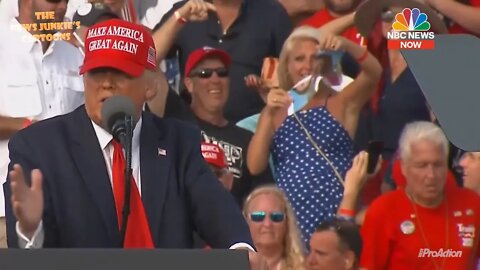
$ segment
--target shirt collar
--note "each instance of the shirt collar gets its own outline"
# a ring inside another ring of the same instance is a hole
[[[14,16],[10,21],[9,25],[11,33],[12,32],[13,32],[18,35],[18,36],[21,40],[20,44],[24,45],[30,49],[32,49],[35,44],[36,42],[37,44],[37,40],[34,39],[30,32],[27,31]]]
[[[101,148],[103,151],[107,147],[113,138],[113,136],[104,129],[97,124],[95,122],[91,121],[98,140]],[[140,134],[142,123],[142,118],[140,118],[135,127],[133,132],[132,145],[132,151],[136,150],[134,149],[139,149],[140,138]]]

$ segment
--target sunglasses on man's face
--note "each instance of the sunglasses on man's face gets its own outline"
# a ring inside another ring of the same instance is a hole
[[[221,68],[207,68],[195,71],[191,73],[191,76],[196,77],[198,77],[204,79],[210,78],[213,74],[214,73],[216,73],[218,77],[224,78],[228,76],[229,75],[229,71],[228,69],[224,67],[219,67]]]
[[[252,212],[250,215],[250,219],[255,222],[263,222],[265,218],[267,215],[267,213],[263,211],[259,211],[255,212]],[[273,222],[278,223],[282,222],[285,218],[285,214],[281,212],[273,212],[269,214],[270,220]]]

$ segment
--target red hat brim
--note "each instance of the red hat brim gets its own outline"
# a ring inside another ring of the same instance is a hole
[[[86,61],[80,69],[80,75],[97,68],[108,67],[116,69],[121,71],[133,77],[140,77],[146,69],[145,66],[127,59],[106,56],[96,56]]]
[[[191,72],[199,63],[208,58],[218,58],[227,68],[231,65],[232,61],[231,57],[225,52],[221,50],[217,49],[212,49],[207,51],[206,51],[200,56],[196,59],[191,59],[192,62],[187,65],[185,69],[185,76],[189,76]]]

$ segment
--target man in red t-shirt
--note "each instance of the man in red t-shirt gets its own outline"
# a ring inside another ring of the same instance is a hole
[[[471,34],[480,37],[480,0],[468,0],[464,1],[444,0],[425,0],[426,4],[430,5],[431,7],[435,9],[450,20],[450,24],[448,26],[450,34]]]
[[[478,230],[480,230],[480,197],[471,190],[453,186],[446,188],[447,174],[448,141],[440,128],[433,123],[420,121],[411,123],[407,125],[400,139],[400,151],[402,171],[406,178],[406,188],[386,193],[374,201],[367,211],[362,230],[364,245],[360,264],[363,269],[378,270],[413,269],[417,270],[430,269],[475,269],[478,258]]]
[[[360,3],[360,0],[344,0],[340,1],[336,0],[324,0],[325,8],[321,9],[313,15],[299,24],[302,25],[308,25],[317,28],[325,27],[328,23],[328,29],[336,34],[341,35],[354,42],[361,45],[365,45],[364,39],[358,32],[354,24],[354,12]]]

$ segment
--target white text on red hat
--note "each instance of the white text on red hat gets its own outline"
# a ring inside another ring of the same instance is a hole
[[[129,38],[138,41],[143,42],[144,40],[143,33],[137,30],[135,30],[119,26],[103,26],[105,27],[93,28],[89,29],[87,35],[87,39],[90,38],[104,36],[108,35],[109,36],[119,36]]]
[[[202,143],[201,147],[201,151],[219,152],[220,152],[219,148],[217,146],[213,145],[203,145]]]
[[[98,39],[100,40],[95,40],[90,43],[89,46],[89,51],[93,51],[101,49],[112,49],[119,50],[127,52],[134,54],[136,54],[138,49],[138,44],[134,44],[134,43],[122,40],[115,40],[114,39],[113,44],[111,39]]]

